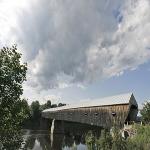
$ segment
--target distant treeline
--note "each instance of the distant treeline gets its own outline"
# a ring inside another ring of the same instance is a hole
[[[24,120],[23,124],[23,128],[34,129],[39,129],[40,125],[41,116],[41,112],[46,109],[59,107],[64,106],[67,104],[61,103],[57,104],[59,105],[55,104],[52,104],[50,100],[49,100],[44,104],[40,104],[39,101],[33,101],[30,106],[27,101],[28,100],[23,100],[25,110],[28,117],[28,118]]]

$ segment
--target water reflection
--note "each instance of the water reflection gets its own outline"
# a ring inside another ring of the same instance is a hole
[[[55,123],[55,119],[53,119],[52,121],[51,130],[51,134],[50,132],[51,136],[51,148],[53,145],[53,139],[54,133]]]
[[[88,126],[75,124],[73,123],[68,123],[70,124],[65,124],[65,126],[64,133],[60,133],[54,132],[53,137],[53,139],[49,131],[30,131],[28,130],[24,132],[24,144],[22,147],[23,149],[28,150],[28,149],[31,150],[87,150],[87,146],[85,144],[85,138],[86,134],[89,130],[93,130],[97,135],[100,133],[100,129],[101,128]]]
[[[25,142],[25,143],[22,147],[22,149],[26,150],[30,149],[28,150],[70,150],[75,149],[86,150],[86,147],[84,143],[81,144],[80,139],[81,141],[81,137],[77,136],[74,136],[66,134],[54,134],[53,137],[53,143],[51,146],[51,135],[47,132],[49,131],[29,131],[31,132],[24,136]]]

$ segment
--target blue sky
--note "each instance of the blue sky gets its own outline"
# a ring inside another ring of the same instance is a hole
[[[149,66],[150,68],[150,63],[149,63],[139,66],[139,68],[133,71],[127,71],[122,75],[117,77],[113,77],[109,79],[102,82],[97,82],[96,84],[89,88],[88,92],[91,91],[97,96],[107,96],[109,92],[109,95],[111,95],[119,93],[133,92],[136,98],[139,103],[143,103],[144,101],[149,100],[150,96],[150,73]]]
[[[115,77],[110,78],[103,81],[98,81],[82,89],[80,88],[73,88],[68,91],[70,92],[65,91],[64,98],[68,100],[68,96],[69,98],[70,99],[79,100],[91,98],[96,98],[114,95],[116,94],[120,94],[124,93],[133,92],[134,95],[136,99],[139,103],[140,105],[147,100],[149,100],[150,98],[150,63],[146,63],[146,64],[139,66],[138,69],[131,71],[127,71],[122,75]]]
[[[39,100],[42,104],[48,99],[52,100],[53,103],[57,103],[61,101],[68,103],[80,101],[84,99],[95,98],[129,92],[133,92],[138,101],[141,103],[145,100],[150,99],[149,91],[150,87],[149,74],[150,76],[150,29],[150,0],[126,0],[122,1],[118,0],[97,0],[93,1],[89,0],[75,0],[77,1],[63,0],[58,1],[52,0],[12,0],[2,0],[0,3],[0,29],[4,29],[0,31],[0,46],[10,46],[13,44],[18,44],[18,49],[22,54],[22,62],[28,62],[27,82],[23,86],[24,92],[23,97],[28,98],[30,103],[34,100]]]

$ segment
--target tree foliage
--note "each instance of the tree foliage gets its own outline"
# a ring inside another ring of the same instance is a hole
[[[142,110],[141,111],[142,118],[145,123],[150,123],[150,102],[146,102],[144,105]]]
[[[11,140],[8,139],[10,139],[14,140],[13,144],[14,142],[15,144],[15,140],[18,140],[17,136],[19,133],[20,125],[26,116],[26,112],[24,111],[24,107],[22,107],[23,101],[20,97],[21,96],[23,92],[22,85],[26,78],[27,64],[22,64],[20,60],[21,58],[21,54],[17,52],[17,48],[16,45],[15,45],[10,48],[6,47],[3,47],[0,51],[0,139],[1,145],[5,146],[10,144]]]
[[[51,108],[51,101],[49,99],[45,105],[45,107],[46,109]]]
[[[51,101],[49,99],[45,104],[41,105],[41,110],[47,109],[51,108]]]
[[[51,101],[49,100],[44,104],[40,104],[38,100],[37,102],[37,100],[32,102],[30,106],[28,104],[24,99],[24,103],[23,104],[27,114],[28,114],[29,118],[25,119],[23,123],[23,128],[34,129],[39,129],[41,128],[40,124],[41,126],[41,119],[42,121],[41,117],[42,113],[43,110],[52,108],[59,107],[66,105],[67,104],[59,103],[57,107],[57,104],[51,104]]]
[[[58,106],[59,107],[65,106],[67,104],[61,103],[59,103]]]
[[[41,113],[39,101],[34,101],[33,103],[32,101],[31,108],[31,114],[34,120],[37,120],[39,117],[40,119]]]

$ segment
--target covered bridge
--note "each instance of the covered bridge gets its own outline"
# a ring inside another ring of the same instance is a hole
[[[81,102],[60,107],[47,109],[42,112],[42,117],[51,119],[68,121],[82,123],[99,126],[104,127],[111,127],[114,123],[120,125],[118,126],[122,126],[127,122],[136,121],[136,117],[138,112],[138,105],[133,94],[131,93],[126,93],[128,94],[123,94],[114,96],[97,99],[92,99],[88,101]]]

